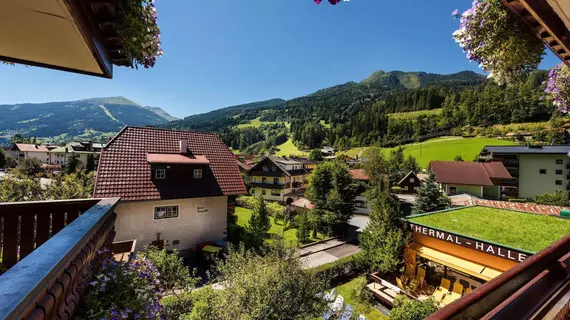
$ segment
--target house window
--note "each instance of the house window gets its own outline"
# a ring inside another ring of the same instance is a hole
[[[267,166],[263,166],[262,170],[265,172],[268,172],[269,170]]]
[[[563,164],[563,160],[561,159],[556,159],[556,164]]]
[[[166,170],[164,169],[156,169],[155,172],[155,179],[165,179],[166,177]]]
[[[272,171],[275,172],[276,172],[276,167],[274,166],[272,166]]]
[[[265,184],[267,179],[266,177],[262,177],[262,182],[261,183]]]
[[[556,180],[555,183],[557,185],[562,185],[562,180]]]
[[[194,169],[193,173],[193,177],[196,179],[201,179],[202,177],[202,169]]]
[[[271,193],[272,196],[279,196],[281,195],[279,190],[272,190]]]
[[[453,195],[457,193],[457,188],[455,187],[449,187],[449,194]]]
[[[563,174],[563,170],[556,170],[556,175],[562,175]]]
[[[273,181],[274,184],[279,184],[279,178],[274,178]]]
[[[546,174],[546,169],[540,169],[539,172],[541,174]]]
[[[173,205],[169,206],[160,206],[154,207],[154,218],[155,220],[171,218],[177,218],[179,215],[179,206],[177,205]]]
[[[410,182],[413,183],[415,182],[415,179],[414,178],[410,178]]]

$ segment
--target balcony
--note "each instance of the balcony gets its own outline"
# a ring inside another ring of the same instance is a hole
[[[285,183],[270,183],[264,182],[266,183],[260,182],[253,182],[252,181],[251,186],[260,188],[265,189],[272,189],[277,190],[281,189],[290,188],[290,184],[289,183],[283,184]]]
[[[0,232],[3,241],[0,245],[2,267],[8,269],[0,278],[0,319],[55,319],[72,318],[76,307],[93,275],[97,272],[102,255],[95,254],[98,250],[111,245],[114,235],[115,208],[120,198],[98,199],[5,203],[0,203]]]

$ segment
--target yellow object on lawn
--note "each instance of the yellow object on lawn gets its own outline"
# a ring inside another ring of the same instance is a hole
[[[205,252],[217,254],[222,248],[210,245],[208,245],[201,249]]]

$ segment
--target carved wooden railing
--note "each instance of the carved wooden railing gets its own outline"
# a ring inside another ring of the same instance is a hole
[[[96,254],[98,250],[110,246],[114,237],[115,206],[119,203],[119,198],[103,199],[10,203],[0,204],[0,216],[4,220],[3,231],[4,240],[3,247],[4,260],[7,252],[8,261],[13,261],[14,257],[18,258],[18,247],[20,248],[19,261],[0,277],[0,319],[70,319],[94,273],[97,272],[103,255]],[[17,247],[13,249],[15,240]]]

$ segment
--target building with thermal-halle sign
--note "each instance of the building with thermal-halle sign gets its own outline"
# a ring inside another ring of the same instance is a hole
[[[449,280],[461,282],[475,288],[505,272],[551,244],[560,238],[570,233],[570,220],[559,217],[479,206],[471,206],[458,209],[440,211],[406,217],[412,234],[412,241],[405,250],[405,260],[409,270],[414,270],[419,267],[438,273]]]

